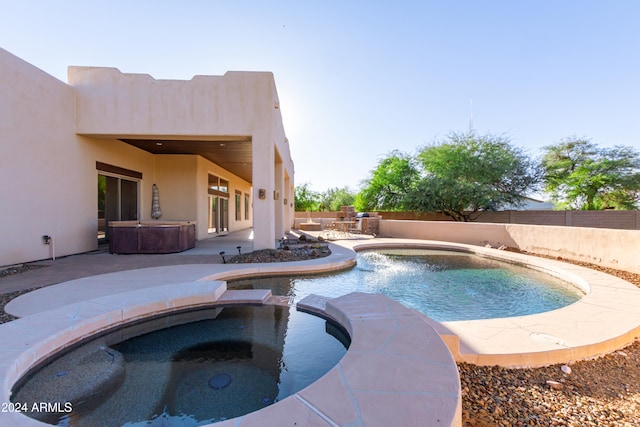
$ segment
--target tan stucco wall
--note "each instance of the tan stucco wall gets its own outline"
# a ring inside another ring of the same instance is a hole
[[[86,155],[79,161],[92,170],[93,177],[86,177],[91,184],[91,194],[88,198],[91,200],[92,210],[91,216],[95,216],[95,201],[97,201],[97,175],[104,172],[97,171],[95,167],[96,161],[142,173],[143,177],[139,183],[140,189],[139,212],[140,220],[149,220],[151,212],[152,182],[151,180],[154,175],[154,155],[117,140],[99,139],[77,136],[81,142],[81,146],[86,150]]]
[[[0,68],[2,72],[0,83],[0,144],[3,153],[0,158],[0,265],[7,265],[53,257],[53,247],[42,244],[42,235],[53,236],[56,257],[97,249],[97,161],[141,172],[139,209],[142,219],[150,219],[151,183],[147,184],[154,174],[153,155],[116,140],[87,138],[75,134],[75,97],[73,88],[0,48]]]
[[[96,160],[137,170],[147,175],[152,174],[152,156],[118,141],[94,140],[77,136],[75,132],[75,96],[72,88],[0,48],[0,69],[2,73],[0,81],[0,145],[2,149],[0,160],[0,266],[52,257],[53,247],[42,244],[42,235],[53,235],[56,255],[60,256],[92,250],[97,247],[97,181]],[[150,190],[141,187],[142,208],[145,200],[150,200]]]
[[[154,184],[157,184],[162,215],[161,220],[183,220],[190,221],[199,220],[197,213],[196,199],[197,163],[197,157],[192,155],[156,155],[155,160],[156,171]]]
[[[162,219],[194,219],[198,222],[197,239],[209,237],[208,226],[207,174],[212,173],[229,180],[229,231],[254,227],[254,248],[275,247],[275,223],[279,230],[288,230],[287,217],[293,215],[293,207],[276,206],[272,196],[259,201],[251,184],[199,156],[157,156],[117,140],[126,137],[201,138],[227,136],[250,136],[253,148],[253,188],[264,188],[269,196],[275,191],[287,195],[283,182],[293,185],[293,164],[284,132],[272,73],[232,72],[222,76],[199,76],[189,81],[156,80],[146,75],[125,75],[115,69],[76,67],[69,68],[69,86],[4,50],[0,49],[0,216],[0,266],[49,258],[53,255],[52,247],[43,244],[42,235],[54,236],[56,257],[97,249],[97,178],[96,161],[143,173],[139,185],[139,220],[150,220],[152,183],[157,183],[161,194]],[[242,192],[241,221],[235,221],[235,189]],[[252,207],[249,220],[244,220],[244,194],[250,194]],[[276,151],[281,169],[276,177]]]
[[[208,226],[209,209],[208,198],[208,175],[212,174],[229,181],[229,231],[236,231],[252,227],[252,215],[250,206],[250,215],[248,220],[244,220],[244,195],[249,194],[251,204],[251,184],[217,165],[201,157],[197,157],[197,181],[195,186],[196,190],[196,200],[198,217],[197,232],[197,238],[202,239],[210,237],[215,235],[215,233],[208,233]],[[241,221],[235,221],[235,190],[241,191]]]
[[[4,50],[0,49],[0,190],[0,265],[4,265],[51,257],[51,247],[42,243],[42,235],[52,235],[55,240],[55,248],[58,255],[89,250],[96,246],[95,231],[92,240],[86,232],[96,225],[96,202],[77,194],[89,194],[97,186],[95,178],[89,181],[88,177],[95,176],[95,164],[89,165],[84,160],[89,150],[74,133],[75,102],[73,90],[62,82],[25,62]]]
[[[608,267],[640,273],[640,230],[621,230],[579,227],[539,226],[513,225],[507,224],[504,228],[520,249],[529,252],[587,262]]]
[[[446,222],[436,221],[381,220],[380,225],[380,237],[391,237],[436,240],[479,245],[489,244],[496,248],[505,245],[529,252],[591,263],[632,272],[640,273],[640,230],[619,230],[595,228],[502,224]]]
[[[246,131],[265,120],[264,100],[269,98],[271,107],[279,101],[274,93],[273,74],[266,72],[229,72],[222,76],[196,76],[189,81],[173,80],[157,80],[146,74],[123,73],[114,68],[100,67],[68,67],[69,84],[78,90],[77,132],[81,134],[114,135],[247,135]]]
[[[114,68],[82,67],[69,67],[69,82],[77,91],[77,133],[100,138],[117,137],[153,138],[162,135],[176,139],[201,138],[220,136],[250,136],[252,141],[253,170],[252,181],[253,189],[265,189],[266,199],[258,199],[258,191],[253,191],[253,204],[254,249],[273,248],[278,237],[289,228],[287,221],[293,214],[293,206],[284,206],[282,195],[286,194],[285,177],[293,184],[294,170],[287,139],[283,128],[279,102],[273,75],[268,72],[229,72],[222,76],[197,76],[189,81],[157,80],[145,74],[125,74]],[[281,195],[277,202],[273,197],[274,191]]]

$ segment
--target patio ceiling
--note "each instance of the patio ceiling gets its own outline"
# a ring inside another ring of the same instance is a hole
[[[124,142],[154,154],[189,154],[198,155],[218,165],[248,182],[252,183],[252,146],[251,137],[245,136],[235,136],[231,137],[221,137],[214,140],[188,140],[166,139],[119,139]]]

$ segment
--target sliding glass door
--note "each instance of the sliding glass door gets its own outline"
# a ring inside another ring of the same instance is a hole
[[[209,218],[208,233],[219,233],[228,231],[228,225],[229,221],[228,216],[228,210],[229,202],[228,198],[209,195]]]
[[[228,231],[229,223],[229,184],[228,180],[209,173],[208,179],[209,220],[208,229],[208,233],[219,233]]]
[[[100,241],[108,241],[108,227],[110,221],[138,220],[139,181],[137,181],[115,176],[98,174],[98,225],[97,236]]]

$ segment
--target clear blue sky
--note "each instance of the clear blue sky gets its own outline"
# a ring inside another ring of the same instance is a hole
[[[188,79],[197,74],[219,75],[229,70],[272,71],[275,76],[286,133],[290,141],[298,185],[307,181],[315,191],[346,186],[356,189],[383,156],[395,149],[412,153],[423,145],[446,136],[451,131],[467,131],[473,99],[473,128],[480,133],[503,134],[535,156],[542,147],[572,135],[585,136],[604,146],[629,145],[639,149],[640,87],[640,1],[533,0],[529,1],[244,1],[40,0],[0,0],[0,46],[65,82],[67,65],[108,66],[132,73],[148,73],[156,78]]]

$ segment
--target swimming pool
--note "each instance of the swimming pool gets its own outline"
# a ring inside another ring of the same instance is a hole
[[[111,332],[73,349],[38,369],[14,388],[12,402],[25,402],[30,409],[33,402],[61,402],[59,413],[32,413],[26,415],[60,426],[196,426],[244,415],[275,403],[313,383],[333,367],[344,355],[350,339],[340,328],[320,318],[279,305],[220,307],[187,312],[156,318]],[[65,412],[64,402],[70,402],[71,411]]]
[[[556,277],[527,267],[462,252],[427,249],[386,249],[358,251],[356,266],[345,272],[312,276],[287,276],[233,280],[228,282],[228,289],[271,289],[274,295],[287,295],[297,301],[314,292],[333,298],[354,291],[384,294],[407,306],[418,310],[438,321],[472,320],[518,316],[539,313],[560,308],[577,301],[585,294],[575,286]]]

